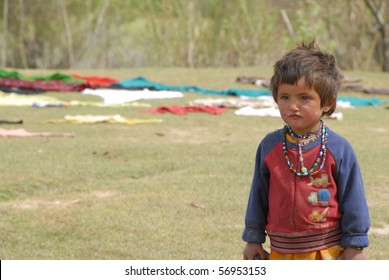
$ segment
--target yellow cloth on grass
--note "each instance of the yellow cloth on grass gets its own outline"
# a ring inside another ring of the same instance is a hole
[[[133,119],[123,118],[122,116],[118,115],[76,115],[72,116],[70,115],[66,115],[63,120],[50,120],[45,122],[48,123],[71,123],[84,124],[107,123],[111,123],[109,124],[117,123],[133,125],[133,124],[150,123],[160,123],[163,121],[160,119]]]

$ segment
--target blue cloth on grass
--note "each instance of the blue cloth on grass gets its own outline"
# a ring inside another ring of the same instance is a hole
[[[116,84],[111,85],[114,86],[118,86],[124,88],[147,88],[157,90],[167,90],[184,92],[188,92],[205,94],[224,95],[247,96],[252,97],[256,97],[266,95],[270,95],[270,91],[267,89],[254,90],[246,89],[240,89],[234,88],[226,90],[221,90],[206,89],[195,86],[180,86],[168,85],[154,82],[150,81],[143,77],[137,77],[127,80],[123,80]]]

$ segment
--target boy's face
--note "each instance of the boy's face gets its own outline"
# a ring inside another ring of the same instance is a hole
[[[318,130],[320,126],[320,120],[324,112],[328,111],[329,107],[321,108],[321,100],[319,94],[314,89],[307,86],[303,77],[298,80],[297,85],[281,84],[278,86],[277,102],[282,119],[288,124],[290,125],[294,133],[302,135]]]

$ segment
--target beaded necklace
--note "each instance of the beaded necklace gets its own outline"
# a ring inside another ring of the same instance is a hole
[[[321,120],[320,127],[316,133],[309,133],[305,135],[299,135],[294,133],[289,125],[285,123],[284,129],[283,148],[283,152],[288,166],[291,171],[297,176],[312,176],[317,174],[323,169],[326,159],[326,146],[328,139],[328,130],[325,124]],[[313,165],[309,170],[304,166],[304,162],[302,148],[308,144],[314,142],[319,138],[321,138],[321,147],[317,157]],[[287,139],[286,138],[286,134],[290,134],[298,144],[298,148],[300,167],[301,173],[295,169],[288,156],[286,144]],[[299,139],[309,140],[303,143]]]

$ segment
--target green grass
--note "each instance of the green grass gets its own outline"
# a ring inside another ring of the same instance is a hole
[[[190,113],[185,116],[147,114],[137,107],[109,108],[83,107],[59,108],[1,107],[1,119],[15,120],[24,119],[24,125],[2,125],[1,128],[23,128],[32,132],[73,132],[76,136],[72,138],[0,138],[0,259],[241,259],[244,245],[241,236],[247,199],[252,175],[255,151],[260,140],[266,133],[282,126],[282,119],[235,116],[233,108],[219,116],[202,113]],[[379,229],[389,225],[388,206],[389,195],[388,154],[389,141],[388,136],[389,111],[383,106],[340,110],[344,115],[344,121],[326,120],[328,126],[345,136],[354,147],[361,164],[372,222],[371,245],[366,252],[369,259],[389,259],[389,233]],[[249,88],[255,87],[234,83],[238,75],[270,77],[271,68],[204,69],[148,68],[140,69],[62,71],[91,75],[99,75],[124,79],[141,76],[157,82],[180,85],[195,85],[212,89]],[[76,114],[92,114],[99,115],[118,114],[128,118],[161,118],[163,123],[131,125],[111,124],[78,125],[74,124],[44,124],[48,120]],[[361,77],[365,86],[389,87],[387,74],[380,73],[348,72],[348,76]],[[153,107],[165,105],[186,105],[189,100],[212,97],[198,94],[185,94],[185,98],[147,101]],[[83,96],[78,93],[47,93],[63,100],[97,101],[95,97]],[[30,71],[25,74],[51,74],[50,70]],[[355,93],[341,93],[365,97],[371,96]],[[381,99],[389,101],[388,96],[377,96]]]

